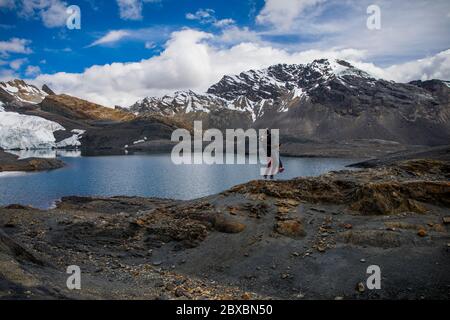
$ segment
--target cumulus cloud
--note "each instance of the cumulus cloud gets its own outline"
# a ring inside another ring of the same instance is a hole
[[[16,38],[11,38],[10,40],[6,41],[0,41],[0,53],[2,56],[6,56],[10,53],[15,53],[28,54],[32,53],[32,50],[28,47],[31,43],[31,41],[26,39]]]
[[[450,80],[450,49],[445,51],[441,52],[436,55],[414,61],[388,67],[385,71],[385,75],[391,79],[397,81],[405,81],[420,80],[437,79]]]

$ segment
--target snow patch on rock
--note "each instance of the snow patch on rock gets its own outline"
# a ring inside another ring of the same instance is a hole
[[[72,136],[61,141],[56,144],[56,147],[59,148],[78,147],[81,146],[81,142],[80,140],[85,132],[84,130],[74,129],[71,131],[73,134]]]

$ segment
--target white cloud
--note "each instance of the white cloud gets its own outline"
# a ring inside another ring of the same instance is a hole
[[[216,41],[220,44],[236,44],[244,42],[249,42],[261,44],[265,45],[269,45],[268,42],[262,41],[260,33],[251,30],[247,27],[239,27],[235,25],[231,25],[226,27],[222,29],[220,35],[216,37]]]
[[[288,36],[299,41],[292,40],[285,45],[295,50],[305,50],[313,48],[324,50],[331,47],[354,48],[367,51],[369,57],[378,63],[387,65],[435,54],[449,48],[449,41],[450,19],[446,16],[450,9],[450,2],[446,0],[414,0],[402,1],[378,0],[374,2],[381,8],[381,30],[369,30],[366,25],[368,17],[367,8],[375,1],[369,0],[267,0],[257,19],[264,29],[258,33],[261,38],[269,38],[276,42],[277,37],[282,38]]]
[[[148,49],[152,49],[156,48],[156,44],[155,43],[151,41],[147,41],[146,43],[145,41],[145,48]]]
[[[431,79],[437,79],[450,80],[450,49],[445,51],[441,52],[436,55],[417,60],[418,61],[409,62],[397,65],[386,68],[385,73],[390,79],[398,81],[426,80]]]
[[[230,26],[235,24],[234,20],[230,18],[222,19],[221,20],[217,19],[215,11],[212,9],[199,9],[197,12],[193,13],[187,13],[185,17],[189,20],[194,20],[198,21],[202,24],[211,24],[219,28],[222,28]]]
[[[105,35],[99,39],[93,42],[90,46],[94,46],[99,45],[108,44],[116,42],[130,35],[130,32],[129,32],[125,30],[114,30],[110,31]]]
[[[89,47],[100,45],[111,45],[127,39],[127,40],[140,41],[144,43],[154,43],[162,40],[167,38],[170,34],[169,28],[156,26],[156,27],[137,29],[127,29],[113,30],[109,31],[105,34],[100,37],[88,46]]]
[[[48,28],[53,28],[65,26],[68,15],[66,11],[68,6],[66,2],[59,0],[18,0],[18,8],[19,6],[18,15],[24,18],[35,18],[37,17],[41,19],[44,25]]]
[[[25,73],[25,75],[28,77],[34,77],[40,74],[41,72],[41,70],[39,66],[36,66],[30,65],[26,68]]]
[[[120,17],[125,20],[141,20],[142,18],[142,1],[138,0],[117,0],[118,5],[119,7]]]
[[[248,42],[235,45],[229,48],[214,45],[215,37],[211,34],[190,29],[185,29],[173,33],[164,50],[160,55],[139,62],[125,63],[116,63],[99,66],[93,66],[87,69],[82,73],[66,73],[62,72],[50,75],[46,74],[38,76],[34,81],[38,86],[47,83],[58,92],[63,92],[84,98],[111,107],[115,105],[129,106],[137,100],[147,96],[158,96],[178,90],[191,89],[202,92],[226,74],[236,74],[245,70],[263,68],[278,63],[307,63],[317,58],[344,59],[356,64],[357,66],[384,78],[405,81],[416,79],[433,77],[450,78],[450,51],[444,52],[432,58],[384,69],[363,61],[367,55],[363,50],[349,49],[311,50],[292,52],[264,45]]]
[[[10,68],[16,71],[17,70],[19,70],[24,63],[27,63],[28,59],[24,58],[20,58],[22,59],[16,59],[9,62],[9,64]]]
[[[143,3],[157,3],[161,1],[162,0],[116,0],[119,7],[119,9],[120,17],[124,20],[142,20],[143,16],[142,17]]]
[[[215,22],[214,23],[215,26],[220,28],[228,26],[235,24],[235,21],[233,19],[229,18],[226,19],[218,20]]]
[[[31,42],[30,40],[18,38],[12,38],[8,41],[0,41],[0,54],[4,56],[9,54],[10,53],[17,53],[28,54],[32,53],[32,51],[28,46]]]
[[[10,69],[4,69],[0,68],[0,81],[10,81],[8,80],[19,78],[18,74],[14,73],[16,72]]]
[[[191,20],[197,20],[202,23],[212,23],[216,20],[215,15],[215,11],[211,9],[200,9],[195,13],[187,13],[186,15],[186,19]]]
[[[49,28],[61,27],[66,25],[67,17],[68,19],[67,9],[68,5],[64,2],[56,1],[52,1],[50,5],[44,10],[42,10],[41,14],[42,20],[45,26]]]
[[[267,24],[275,26],[280,29],[285,30],[290,28],[294,22],[294,20],[298,17],[307,9],[315,6],[326,0],[265,0],[265,4],[263,8],[257,17],[257,22],[261,24]]]

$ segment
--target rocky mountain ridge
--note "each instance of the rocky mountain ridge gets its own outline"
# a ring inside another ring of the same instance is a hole
[[[252,70],[233,76],[224,76],[220,81],[209,88],[206,94],[198,94],[191,91],[176,93],[174,97],[168,96],[161,98],[147,98],[131,106],[130,110],[138,114],[153,113],[169,115],[186,115],[193,111],[208,113],[212,111],[228,110],[252,116],[250,126],[258,128],[271,127],[280,129],[283,135],[323,141],[337,140],[344,141],[359,139],[384,140],[405,144],[418,144],[433,145],[446,144],[450,139],[450,91],[449,82],[440,80],[416,81],[409,83],[398,83],[376,78],[345,61],[321,59],[305,65],[296,65],[278,64],[262,70]]]

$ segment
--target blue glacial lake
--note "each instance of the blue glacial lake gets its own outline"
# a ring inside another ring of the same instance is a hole
[[[139,155],[117,156],[75,157],[59,156],[67,165],[63,168],[51,171],[32,173],[0,173],[0,206],[11,204],[23,204],[45,209],[53,206],[57,200],[64,196],[76,195],[81,196],[113,196],[120,195],[167,198],[186,200],[193,199],[218,193],[236,185],[253,180],[261,179],[260,172],[261,165],[173,165],[170,155],[140,154]],[[291,158],[283,157],[283,161],[286,171],[275,178],[278,179],[288,179],[301,176],[317,176],[329,171],[342,170],[347,165],[353,163],[358,160],[329,158]]]

